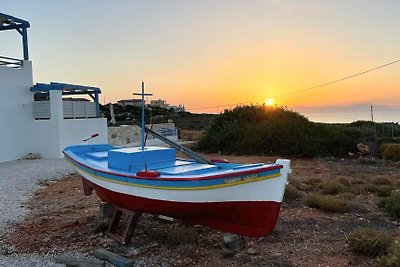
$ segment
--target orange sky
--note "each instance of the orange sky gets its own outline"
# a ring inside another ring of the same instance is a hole
[[[173,104],[184,104],[187,109],[194,112],[220,112],[226,105],[265,99],[284,94],[333,80],[399,59],[400,36],[398,12],[400,5],[399,1],[290,1],[246,0],[216,1],[175,0],[127,1],[122,0],[117,5],[111,1],[83,1],[73,0],[66,2],[43,0],[33,1],[23,0],[19,1],[5,0],[2,12],[26,19],[32,24],[29,33],[30,53],[34,66],[34,82],[48,82],[55,81],[96,86],[102,89],[101,101],[114,102],[120,99],[132,98],[132,93],[139,90],[141,80],[145,81],[148,91],[154,94],[153,99],[162,98]],[[298,94],[274,99],[275,103],[291,107],[300,106],[350,105],[361,103],[396,105],[400,100],[400,63],[372,73],[339,83]],[[20,38],[12,32],[0,35],[0,55],[20,57]]]

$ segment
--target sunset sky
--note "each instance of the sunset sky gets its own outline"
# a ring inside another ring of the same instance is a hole
[[[271,97],[277,105],[308,108],[353,106],[358,104],[396,107],[400,107],[400,63],[353,79],[301,93],[284,97],[274,97],[333,80],[400,59],[400,1],[309,1],[203,0],[199,1],[189,0],[174,1],[170,0],[117,1],[85,0],[56,1],[52,0],[1,0],[1,12],[28,20],[32,24],[29,32],[30,56],[34,66],[34,82],[56,81],[97,86],[102,89],[102,101],[111,102],[121,99],[132,98],[132,93],[139,90],[140,82],[145,81],[148,91],[154,94],[154,99],[161,98],[172,104],[184,104],[187,109],[194,112],[217,112],[234,104],[246,102],[259,103]],[[22,52],[19,35],[14,31],[0,33],[0,55],[22,58]]]

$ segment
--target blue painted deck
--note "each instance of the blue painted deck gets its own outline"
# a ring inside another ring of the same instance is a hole
[[[176,152],[174,148],[156,147],[146,147],[145,151],[141,151],[140,148],[135,147],[129,148],[119,148],[108,145],[96,145],[90,146],[85,145],[66,148],[65,152],[72,148],[74,153],[78,158],[74,158],[90,167],[94,167],[105,171],[118,172],[125,174],[135,175],[137,172],[145,169],[150,170],[158,171],[162,176],[197,175],[215,171],[220,172],[221,168],[216,167],[218,165],[201,164],[189,159],[180,159],[175,156]],[[231,169],[238,164],[229,164]]]
[[[119,148],[108,145],[79,145],[65,148],[64,152],[67,160],[79,170],[97,178],[131,186],[171,190],[201,190],[225,187],[243,183],[247,183],[279,176],[281,165],[271,164],[266,166],[262,163],[256,164],[237,164],[216,162],[211,164],[198,163],[193,160],[176,158],[175,153],[175,149],[160,147],[148,147],[144,152],[139,148]],[[144,170],[153,171],[157,171],[160,175],[154,178],[145,178],[141,176],[137,176],[137,173]]]
[[[161,174],[161,178],[182,177],[188,177],[188,178],[205,175],[215,175],[231,173],[253,169],[259,167],[266,166],[262,163],[252,164],[216,163],[212,164],[206,164],[198,163],[193,160],[176,158],[176,152],[174,148],[156,147],[146,147],[145,151],[141,151],[140,148],[135,147],[129,148],[120,148],[109,145],[83,145],[79,146],[66,147],[65,152],[76,161],[98,170],[107,172],[120,173],[124,175],[136,175],[137,172],[145,170],[157,171]]]

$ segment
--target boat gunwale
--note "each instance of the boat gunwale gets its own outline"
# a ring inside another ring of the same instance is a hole
[[[144,177],[133,175],[119,173],[103,170],[97,169],[80,162],[73,158],[64,151],[63,152],[64,156],[77,164],[85,167],[95,172],[98,172],[117,176],[122,177],[140,179],[145,180],[168,181],[195,181],[208,180],[224,178],[228,177],[258,173],[265,171],[273,170],[278,169],[282,169],[284,165],[277,164],[270,166],[249,170],[232,173],[228,173],[224,174],[214,175],[198,177],[189,178],[181,177],[172,178]],[[71,151],[75,156],[76,154]]]

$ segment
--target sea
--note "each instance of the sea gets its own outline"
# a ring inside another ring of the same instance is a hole
[[[400,122],[400,107],[391,106],[377,105],[361,104],[363,105],[339,106],[323,106],[317,107],[297,106],[289,108],[301,114],[306,117],[310,120],[315,122],[334,123],[348,123],[359,120],[381,122]]]

